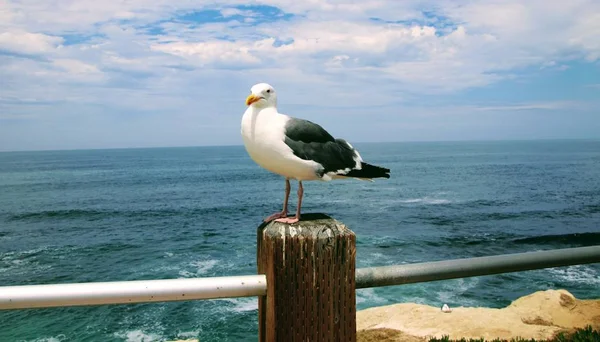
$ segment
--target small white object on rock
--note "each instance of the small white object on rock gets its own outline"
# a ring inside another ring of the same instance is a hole
[[[448,313],[452,311],[447,304],[443,304],[443,305],[441,309],[442,312]]]

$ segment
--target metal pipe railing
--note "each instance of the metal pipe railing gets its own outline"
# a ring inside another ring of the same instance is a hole
[[[265,275],[248,275],[244,276],[179,279],[58,284],[10,286],[0,287],[0,310],[68,306],[138,303],[260,296],[266,295],[267,285]],[[600,262],[600,245],[589,247],[572,248],[502,255],[411,264],[356,269],[356,288],[363,288],[406,284],[513,272]]]
[[[136,303],[191,300],[259,296],[266,295],[266,277],[262,275],[200,278],[155,280],[147,280],[61,284],[12,286],[0,287],[0,309],[14,309],[71,306]]]
[[[600,262],[600,246],[571,248],[481,257],[462,259],[457,259],[431,262],[356,269],[356,288],[364,288],[425,282],[496,274],[547,268]]]

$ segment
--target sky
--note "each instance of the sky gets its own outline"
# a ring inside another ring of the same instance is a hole
[[[317,122],[333,134],[353,142],[600,138],[600,0],[501,0],[419,0],[320,0],[209,1],[199,0],[0,0],[0,150],[31,150],[216,145],[241,145],[240,122],[252,84],[269,82],[278,92],[279,112]]]

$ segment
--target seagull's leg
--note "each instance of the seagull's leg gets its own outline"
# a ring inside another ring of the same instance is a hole
[[[297,207],[296,216],[291,218],[286,217],[284,218],[279,218],[274,221],[278,222],[286,223],[290,224],[295,223],[299,221],[301,216],[301,207],[303,195],[303,186],[301,181],[299,181],[298,193],[298,203]]]
[[[303,196],[303,186],[301,181],[299,181],[298,196],[298,202],[296,214],[296,222],[300,220],[301,212],[301,208]]]
[[[283,207],[283,211],[274,214],[264,219],[265,222],[269,222],[275,219],[288,217],[287,216],[288,206],[288,201],[291,188],[289,179],[286,178],[285,195]]]
[[[288,201],[291,189],[291,187],[289,179],[286,179],[284,204],[282,211],[283,217],[287,216],[288,206]]]

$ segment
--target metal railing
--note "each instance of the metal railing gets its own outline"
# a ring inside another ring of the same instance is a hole
[[[261,296],[266,294],[266,277],[262,275],[243,276],[151,280],[78,283],[37,285],[8,286],[0,287],[0,309],[46,308],[50,307],[115,304],[122,304],[175,301],[242,297]]]
[[[0,310],[70,306],[139,303],[261,296],[266,295],[267,285],[265,275],[248,275],[243,276],[127,281],[11,286],[0,287]],[[488,275],[564,266],[594,263],[600,262],[600,246],[572,248],[491,256],[473,258],[356,269],[356,289],[364,288],[395,285]]]
[[[356,269],[356,288],[364,288],[425,282],[506,273],[565,266],[594,263],[600,262],[600,246],[583,247],[559,249],[543,251],[518,253],[492,256],[419,263]]]

